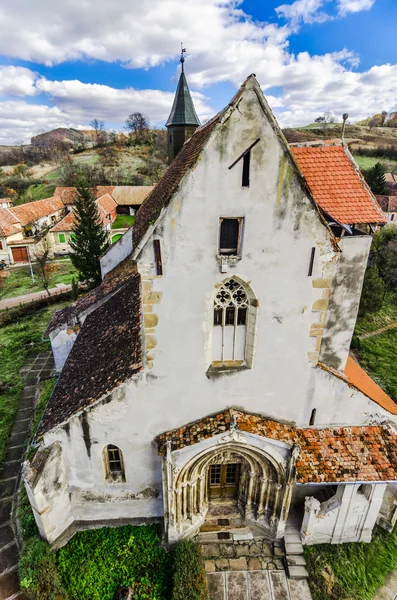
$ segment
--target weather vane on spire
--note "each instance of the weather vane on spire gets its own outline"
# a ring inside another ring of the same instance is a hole
[[[184,72],[184,64],[185,60],[184,55],[186,52],[186,48],[183,48],[183,43],[181,43],[181,56],[180,60],[182,67],[182,72]]]

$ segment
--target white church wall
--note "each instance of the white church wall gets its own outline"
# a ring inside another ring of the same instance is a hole
[[[320,360],[330,367],[343,372],[347,360],[358,311],[364,275],[372,240],[371,236],[358,236],[350,237],[346,236],[339,242],[342,252],[332,285],[332,289],[321,347]]]
[[[72,496],[72,512],[75,519],[89,521],[118,518],[155,518],[162,515],[162,487],[161,462],[153,442],[157,435],[232,406],[307,427],[313,407],[317,409],[316,426],[368,424],[375,413],[391,417],[373,402],[331,374],[313,366],[318,360],[330,289],[341,255],[302,187],[271,125],[260,110],[255,89],[249,84],[237,110],[225,117],[192,173],[187,175],[153,235],[161,242],[163,276],[156,276],[152,237],[137,258],[142,278],[145,331],[146,371],[111,394],[108,402],[92,407],[82,416],[74,416],[66,428],[58,427],[44,436],[45,446],[59,440],[69,461],[68,483]],[[218,285],[233,275],[251,287],[257,300],[256,321],[249,343],[253,355],[252,368],[208,372],[211,362],[212,302]],[[221,261],[218,255],[219,217],[244,217],[244,229],[241,258],[224,273],[220,273]],[[121,484],[107,483],[104,476],[102,453],[108,443],[122,448],[127,480]],[[262,140],[251,150],[250,188],[241,188],[242,162],[228,168],[258,137]],[[346,247],[348,257],[363,256],[363,238],[352,239]],[[313,246],[316,250],[312,277],[307,276]],[[110,252],[102,266],[105,272],[116,258]],[[53,512],[54,519],[64,520],[63,514]],[[339,351],[331,346],[328,354]]]

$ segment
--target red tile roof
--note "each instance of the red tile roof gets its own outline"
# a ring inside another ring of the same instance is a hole
[[[75,187],[56,187],[54,192],[54,196],[57,197],[61,198],[62,201],[65,206],[72,205],[74,204],[75,198],[77,191]]]
[[[397,481],[397,432],[389,425],[338,427],[320,429],[314,428],[298,428],[291,424],[281,423],[265,417],[245,413],[235,409],[228,409],[217,414],[209,416],[188,425],[160,435],[157,439],[159,454],[164,455],[167,441],[171,442],[172,451],[195,444],[203,440],[230,430],[233,423],[239,431],[256,434],[277,441],[300,446],[300,452],[296,463],[297,483],[328,483],[362,481]]]
[[[381,207],[384,212],[396,212],[397,210],[397,196],[377,195],[376,197],[377,201]]]
[[[342,144],[334,145],[325,144],[320,146],[294,146],[290,148],[310,189],[316,202],[322,210],[338,222],[342,224],[379,223],[385,223],[386,219],[374,196],[349,157],[348,152]]]
[[[348,379],[348,383],[352,385],[386,410],[392,414],[397,414],[397,405],[380,387],[353,358],[349,355],[344,373]]]
[[[20,222],[18,218],[7,208],[0,208],[0,236],[7,237],[22,231],[22,227]]]
[[[72,210],[68,212],[66,216],[53,227],[52,227],[50,231],[53,232],[71,232],[76,221],[75,216],[75,214],[73,210]]]
[[[97,203],[98,206],[105,215],[109,215],[112,212],[117,209],[117,204],[114,200],[109,194],[106,194],[98,198]]]
[[[13,207],[9,209],[13,214],[20,221],[23,226],[33,223],[39,219],[64,209],[64,205],[62,201],[58,196],[32,202]]]

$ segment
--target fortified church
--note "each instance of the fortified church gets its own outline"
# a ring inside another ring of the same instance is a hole
[[[397,478],[397,406],[368,376],[349,353],[373,231],[386,219],[343,142],[288,145],[253,74],[248,77],[229,104],[207,123],[200,127],[183,69],[167,125],[170,166],[138,211],[133,227],[102,257],[103,284],[54,315],[47,330],[60,376],[36,435],[36,454],[23,468],[26,486],[40,532],[53,548],[63,545],[77,530],[110,525],[162,522],[166,544],[195,534],[204,527],[212,506],[224,502],[233,503],[246,528],[255,528],[269,541],[281,539],[291,518],[298,526],[303,544],[370,541],[375,523],[391,531],[396,520]]]

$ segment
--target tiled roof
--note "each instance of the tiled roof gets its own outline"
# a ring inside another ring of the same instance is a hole
[[[389,425],[338,427],[320,429],[314,428],[299,428],[292,425],[275,421],[261,416],[249,414],[233,409],[228,409],[224,411],[158,436],[157,441],[160,455],[165,454],[166,441],[170,441],[172,450],[192,445],[218,434],[230,431],[232,424],[240,431],[259,435],[277,441],[300,446],[300,451],[296,464],[297,482],[302,484],[307,483],[327,483],[365,481],[397,481],[397,432]]]
[[[20,232],[23,229],[19,220],[8,208],[0,208],[0,236],[7,237],[15,234]]]
[[[118,205],[141,205],[148,196],[152,190],[153,190],[154,186],[115,186],[111,194],[113,198]]]
[[[385,217],[375,198],[360,174],[355,168],[342,144],[336,145],[325,144],[313,146],[298,146],[290,147],[293,153],[302,173],[310,188],[316,202],[322,210],[338,222],[342,224],[379,223],[387,222]]]
[[[102,196],[106,194],[112,195],[113,191],[115,188],[115,186],[103,186],[97,185],[93,190],[96,197],[96,198],[100,198]]]
[[[102,301],[110,294],[114,292],[124,284],[136,270],[136,266],[132,261],[130,257],[128,257],[107,274],[101,284],[71,304],[60,310],[56,311],[52,317],[46,330],[43,336],[47,336],[53,331],[59,327],[72,323],[75,318],[80,314],[95,306],[98,302]]]
[[[64,209],[64,205],[62,201],[58,196],[31,202],[14,207],[9,209],[13,214],[20,221],[23,226],[33,223],[40,218],[47,216]]]
[[[377,201],[381,207],[384,212],[396,212],[397,210],[397,196],[377,195],[376,197]]]
[[[66,216],[53,227],[52,227],[50,231],[53,232],[68,232],[72,231],[72,229],[75,223],[75,214],[73,210],[72,210],[68,212]]]
[[[348,379],[348,383],[352,385],[386,410],[393,414],[397,414],[397,404],[385,393],[356,361],[349,355],[344,372]]]
[[[76,188],[74,187],[56,187],[54,192],[54,196],[56,197],[60,197],[62,201],[65,206],[72,205],[74,204],[76,193]]]
[[[134,273],[120,289],[87,317],[70,353],[39,426],[38,435],[41,435],[65,421],[71,416],[99,399],[129,379],[142,369],[141,324],[141,311],[140,274]]]
[[[117,209],[117,205],[113,198],[108,194],[105,194],[97,199],[97,204],[100,209],[106,216]]]
[[[163,177],[150,194],[137,212],[133,228],[133,244],[135,248],[152,222],[157,219],[162,209],[167,206],[176,190],[182,178],[193,166],[198,158],[201,151],[218,121],[220,115],[217,115],[204,126],[196,130],[192,136],[183,146],[171,164],[166,171]]]

